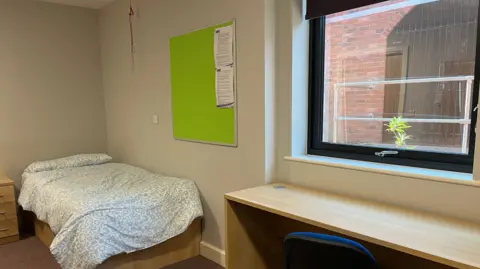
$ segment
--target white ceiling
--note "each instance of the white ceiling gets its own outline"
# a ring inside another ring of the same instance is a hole
[[[39,1],[55,3],[59,4],[76,6],[90,8],[95,9],[99,9],[110,3],[114,1],[115,0],[37,0]]]

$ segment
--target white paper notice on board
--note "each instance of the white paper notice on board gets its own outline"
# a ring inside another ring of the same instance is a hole
[[[217,107],[222,108],[229,108],[233,107],[235,102],[234,87],[234,69],[228,65],[227,67],[217,68],[216,73],[216,101]]]
[[[215,57],[215,65],[217,69],[226,66],[233,65],[234,58],[233,55],[233,39],[234,35],[233,30],[233,26],[225,26],[227,27],[217,28],[215,31],[214,49]]]

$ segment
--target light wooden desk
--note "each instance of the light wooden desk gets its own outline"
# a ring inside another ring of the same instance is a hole
[[[284,236],[291,232],[298,231],[318,232],[338,235],[353,239],[363,244],[374,254],[382,269],[476,268],[480,269],[480,224],[404,209],[398,207],[372,202],[281,184],[274,184],[225,194],[226,226],[226,263],[228,269],[283,269],[283,260],[282,245]]]

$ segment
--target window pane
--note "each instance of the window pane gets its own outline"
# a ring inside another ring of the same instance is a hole
[[[324,99],[323,142],[356,145],[363,145],[463,154],[468,153],[476,47],[477,21],[479,0],[396,0],[335,14],[329,15],[326,22]]]

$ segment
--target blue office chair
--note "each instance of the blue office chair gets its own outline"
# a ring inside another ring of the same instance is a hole
[[[300,232],[289,234],[284,241],[284,246],[286,262],[286,269],[378,269],[377,264],[372,254],[364,247],[360,244],[354,241],[340,237],[322,234]]]

